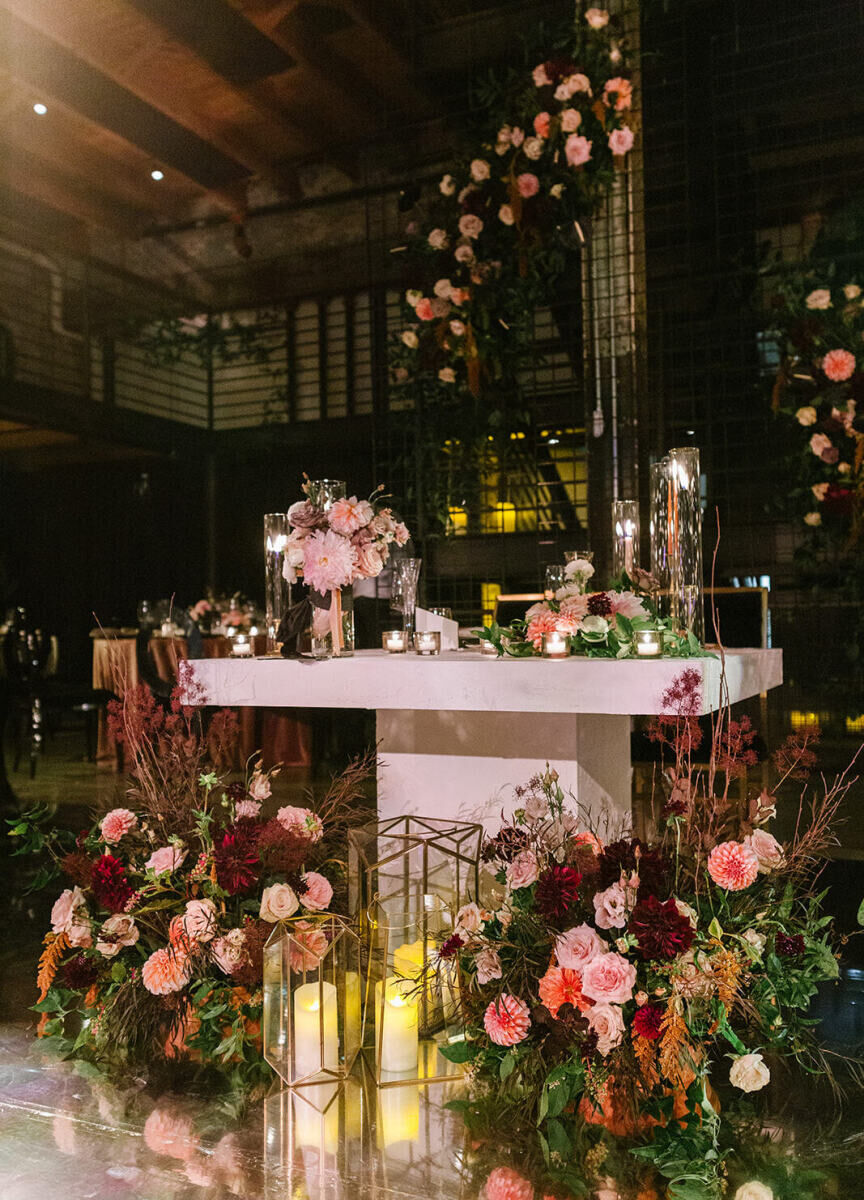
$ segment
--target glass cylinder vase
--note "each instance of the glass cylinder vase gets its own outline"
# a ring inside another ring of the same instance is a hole
[[[639,505],[637,500],[615,500],[612,506],[612,520],[613,542],[612,568],[614,576],[619,576],[624,571],[631,579],[634,567],[638,565],[640,528],[639,517]]]
[[[327,512],[336,500],[345,498],[347,493],[347,486],[346,481],[327,479],[307,481],[305,488],[307,497],[313,505]]]
[[[290,585],[283,575],[284,552],[290,527],[285,513],[271,513],[264,515],[265,554],[265,628],[267,653],[274,653],[277,649],[276,636],[280,623],[290,607],[291,597]]]
[[[415,612],[417,605],[417,596],[419,576],[422,563],[420,558],[397,558],[393,564],[393,577],[391,601],[391,607],[403,613],[403,629],[411,640],[415,631]]]
[[[354,654],[355,646],[354,599],[352,588],[348,587],[323,594],[311,591],[312,611],[309,639],[312,658],[349,657]]]
[[[702,521],[699,450],[695,446],[671,449],[662,468],[665,497],[660,525],[665,536],[665,565],[668,590],[668,615],[678,630],[691,632],[701,644],[704,639],[703,573],[702,550]]]

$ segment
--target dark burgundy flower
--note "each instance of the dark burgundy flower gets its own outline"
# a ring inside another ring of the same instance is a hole
[[[219,885],[233,896],[249,890],[257,882],[259,871],[261,867],[254,827],[247,822],[233,824],[227,827],[219,845],[214,850],[214,862]]]
[[[285,828],[278,819],[273,818],[262,826],[258,826],[256,834],[258,855],[266,871],[275,874],[293,875],[299,871],[309,850],[309,840],[301,830]]]
[[[85,991],[98,978],[99,972],[95,961],[82,954],[78,954],[63,965],[62,974],[65,985],[72,990]]]
[[[636,937],[642,958],[648,960],[670,960],[689,949],[694,939],[694,931],[689,919],[678,912],[674,899],[669,899],[661,903],[655,895],[650,894],[636,904],[628,922],[628,932]]]
[[[597,592],[588,596],[588,614],[606,617],[610,616],[612,612],[612,603],[609,596],[606,592]]]
[[[126,904],[133,894],[133,889],[127,878],[123,863],[113,855],[105,854],[98,859],[93,868],[91,887],[98,902],[111,913],[123,912]]]
[[[788,935],[778,931],[775,938],[775,950],[777,955],[781,957],[798,958],[804,955],[805,949],[805,943],[803,935]]]
[[[674,794],[670,798],[664,805],[662,809],[662,814],[664,817],[684,815],[688,809],[688,801],[679,794]]]
[[[252,990],[261,985],[263,974],[263,954],[264,946],[273,928],[272,924],[266,921],[246,916],[243,929],[245,941],[246,958],[231,973],[233,978],[239,983]]]
[[[839,517],[848,516],[852,511],[854,495],[851,489],[831,482],[828,487],[822,502],[823,510],[828,514]]]
[[[661,1006],[651,1004],[646,1004],[636,1010],[633,1020],[633,1032],[639,1036],[651,1040],[656,1040],[660,1035],[664,1012]]]
[[[546,61],[543,65],[546,76],[550,81],[553,86],[558,84],[563,78],[568,77],[576,72],[577,68],[573,60],[565,56],[556,56]]]
[[[62,872],[83,890],[91,887],[94,867],[94,862],[84,853],[80,851],[72,851],[61,860],[60,865]]]
[[[550,921],[564,916],[578,897],[582,875],[572,866],[556,865],[540,874],[535,889],[535,902],[542,915]]]
[[[649,894],[668,894],[669,863],[661,851],[647,848],[638,838],[629,839],[624,838],[606,846],[600,858],[600,881],[603,889],[619,881],[622,871],[629,877],[635,871],[639,876],[639,897]]]
[[[487,840],[483,847],[482,856],[485,861],[499,860],[505,863],[511,862],[526,845],[528,838],[527,832],[512,826],[504,826],[495,837]]]
[[[453,957],[464,944],[462,937],[458,933],[454,933],[451,937],[444,942],[439,949],[438,954],[441,959],[448,959]]]
[[[235,803],[241,801],[247,797],[248,793],[244,783],[238,781],[234,781],[226,786],[225,791],[227,798]]]

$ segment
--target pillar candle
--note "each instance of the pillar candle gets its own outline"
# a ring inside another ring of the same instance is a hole
[[[376,1009],[380,1017],[380,1069],[385,1072],[416,1072],[418,1060],[418,1007],[416,994],[412,994],[413,984],[394,975],[387,978],[384,984],[380,981],[376,984]]]
[[[294,992],[294,1079],[311,1075],[322,1069],[338,1070],[339,1056],[336,986],[327,982],[312,982],[299,986]]]

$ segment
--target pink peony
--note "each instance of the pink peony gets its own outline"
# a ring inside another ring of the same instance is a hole
[[[728,891],[737,891],[747,889],[756,879],[759,872],[759,860],[755,852],[746,846],[731,841],[720,844],[713,849],[708,860],[708,871],[714,883]]]
[[[528,1007],[518,998],[505,992],[488,1006],[484,1015],[484,1028],[491,1041],[498,1045],[509,1047],[518,1044],[527,1036],[531,1023]]]
[[[415,311],[419,319],[425,321],[429,321],[434,319],[435,314],[432,307],[432,301],[425,297],[417,303]]]
[[[623,928],[627,922],[628,897],[626,888],[619,882],[612,885],[603,891],[595,894],[593,900],[595,911],[595,923],[599,929]]]
[[[530,886],[536,882],[539,873],[538,864],[535,854],[529,849],[523,849],[508,865],[506,871],[507,882],[509,887],[514,890]]]
[[[231,975],[233,971],[241,967],[248,961],[245,934],[242,928],[233,928],[224,935],[214,940],[211,944],[211,954],[216,965],[227,975]]]
[[[557,1018],[560,1008],[567,1003],[582,1012],[587,1011],[591,1006],[583,997],[579,971],[557,967],[549,967],[538,983],[539,998],[553,1018]]]
[[[244,818],[253,819],[259,816],[261,808],[261,802],[251,799],[245,799],[238,802],[235,806],[235,817],[238,819]]]
[[[568,136],[565,143],[565,153],[568,164],[574,167],[582,165],[590,159],[592,146],[591,142],[583,136],[574,133]]]
[[[587,1014],[589,1026],[597,1036],[597,1048],[601,1055],[605,1057],[616,1047],[621,1043],[624,1033],[624,1022],[621,1008],[618,1004],[600,1003],[591,1008]]]
[[[289,955],[292,969],[296,971],[308,971],[317,969],[328,948],[328,941],[325,932],[308,921],[298,921],[292,929],[291,938],[289,945]]]
[[[615,951],[596,956],[582,971],[582,989],[585,996],[599,1003],[608,1003],[623,1004],[631,1000],[636,979],[636,967]]]
[[[485,947],[478,952],[474,959],[478,983],[482,986],[492,981],[502,977],[502,970],[499,955],[493,947]]]
[[[138,942],[140,934],[133,918],[126,914],[116,914],[107,919],[102,926],[96,944],[96,949],[106,958],[114,957],[122,948],[134,945]]]
[[[183,928],[188,937],[196,942],[203,943],[209,942],[214,937],[217,927],[217,918],[216,907],[213,901],[209,899],[195,899],[187,902],[183,922]]]
[[[356,564],[356,552],[349,541],[332,530],[326,532],[318,531],[311,534],[305,543],[304,566],[304,579],[312,589],[322,594],[345,587],[351,582]]]
[[[634,142],[634,136],[633,131],[629,128],[625,127],[620,129],[614,130],[609,134],[608,141],[609,148],[612,154],[616,156],[623,156],[631,150]]]
[[[591,926],[583,923],[563,932],[557,937],[555,945],[555,955],[558,966],[567,969],[581,972],[593,959],[607,951],[607,945]]]
[[[152,870],[158,875],[167,872],[172,872],[180,868],[186,856],[186,852],[175,845],[170,845],[159,849],[150,856],[145,863],[145,869]]]
[[[783,866],[784,862],[784,854],[782,845],[767,831],[763,829],[755,829],[752,834],[744,838],[743,845],[753,851],[758,860],[760,873],[766,874]]]
[[[822,369],[825,375],[833,382],[842,382],[847,380],[854,374],[856,363],[854,355],[844,349],[835,349],[828,352],[824,357],[822,363]]]
[[[613,614],[619,614],[630,620],[637,618],[645,618],[650,615],[642,598],[631,591],[606,593],[611,603]]]
[[[537,176],[529,172],[517,175],[516,182],[520,196],[526,199],[535,196],[539,191],[540,186]]]
[[[124,808],[117,808],[110,811],[103,819],[100,825],[102,839],[109,844],[116,844],[137,825],[137,816],[129,810]]]
[[[566,133],[573,133],[578,129],[582,122],[582,114],[576,109],[571,107],[563,110],[560,115],[562,130]]]
[[[614,105],[615,111],[619,112],[629,109],[632,103],[632,85],[630,81],[621,77],[616,77],[607,81],[604,87],[604,104],[611,105],[610,95],[615,94],[616,98]]]
[[[329,881],[322,875],[313,871],[304,873],[302,879],[306,886],[306,891],[301,894],[302,905],[308,910],[315,911],[322,911],[327,908],[333,898],[333,888]]]
[[[526,1178],[513,1168],[505,1166],[498,1166],[491,1171],[485,1183],[483,1190],[486,1200],[533,1200],[534,1190],[530,1182]]]
[[[535,117],[533,123],[534,131],[537,136],[545,139],[549,137],[550,129],[550,124],[551,118],[549,112],[540,112]]]
[[[144,985],[153,995],[166,995],[180,990],[188,984],[191,977],[191,963],[186,954],[166,948],[161,948],[152,953],[141,968],[141,977]]]
[[[538,88],[551,85],[552,81],[547,74],[544,62],[535,67],[532,73],[532,78],[535,85]],[[499,132],[499,141],[502,140]],[[509,128],[508,130],[508,142],[509,140]]]
[[[370,523],[375,514],[372,505],[367,501],[361,501],[355,496],[338,499],[333,503],[328,513],[328,520],[331,528],[338,533],[349,536]]]
[[[459,223],[459,230],[462,236],[472,239],[477,238],[482,231],[484,224],[482,220],[476,215],[468,213],[461,217]]]
[[[323,824],[319,816],[307,808],[292,806],[284,806],[278,810],[276,818],[285,829],[305,836],[313,843],[319,842],[323,835]]]

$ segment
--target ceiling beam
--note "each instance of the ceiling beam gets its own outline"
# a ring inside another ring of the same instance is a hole
[[[432,99],[415,83],[416,71],[414,65],[406,56],[392,36],[392,31],[397,23],[396,18],[388,15],[391,6],[384,0],[334,0],[353,20],[373,34],[379,48],[374,63],[376,76],[391,97],[406,114],[416,119],[428,117],[433,111]]]

